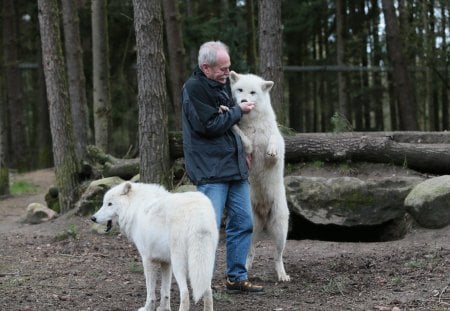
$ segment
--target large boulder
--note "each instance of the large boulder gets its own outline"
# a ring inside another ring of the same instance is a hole
[[[75,206],[76,212],[79,215],[90,215],[100,208],[102,204],[104,195],[110,188],[125,181],[119,177],[108,177],[102,179],[96,180],[91,182],[83,193],[82,196]]]
[[[291,213],[299,215],[314,224],[326,225],[330,224],[349,227],[354,226],[370,226],[383,224],[392,220],[401,219],[405,214],[404,200],[410,191],[418,184],[424,180],[422,177],[410,176],[393,176],[389,177],[363,180],[355,177],[341,177],[327,178],[321,177],[287,176],[285,180],[287,199]]]
[[[426,228],[440,228],[450,224],[450,175],[438,176],[440,177],[431,178],[417,185],[408,195],[405,200],[405,205],[407,210],[418,224]]]

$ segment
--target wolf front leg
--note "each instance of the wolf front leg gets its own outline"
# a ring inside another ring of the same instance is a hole
[[[243,143],[245,153],[247,154],[251,154],[253,150],[253,147],[252,142],[242,131],[239,127],[239,126],[235,124],[232,128],[234,132],[238,134],[240,136]]]
[[[154,263],[148,258],[142,256],[142,262],[143,264],[146,283],[147,292],[147,296],[145,306],[139,309],[139,311],[156,311],[156,297],[155,292],[157,272],[159,267],[158,264]]]

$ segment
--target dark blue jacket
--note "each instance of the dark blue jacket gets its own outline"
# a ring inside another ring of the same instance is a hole
[[[195,185],[209,183],[225,182],[243,180],[248,178],[248,169],[245,159],[245,154],[240,137],[232,131],[231,127],[241,119],[242,114],[239,106],[234,103],[232,99],[229,83],[225,85],[207,78],[198,66],[183,87],[181,96],[182,108],[182,118],[183,144],[186,170],[189,177]],[[230,108],[229,112],[219,113],[219,105],[225,105]]]

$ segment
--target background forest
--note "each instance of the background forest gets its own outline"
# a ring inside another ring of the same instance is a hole
[[[73,123],[76,156],[83,159],[84,145],[93,144],[118,157],[136,157],[145,144],[139,134],[139,124],[150,122],[154,130],[179,131],[179,91],[196,63],[198,47],[206,40],[221,40],[230,46],[233,70],[239,72],[253,72],[276,82],[271,98],[280,124],[299,132],[419,130],[424,131],[443,131],[449,128],[450,3],[446,0],[286,0],[282,1],[252,0],[166,0],[162,1],[84,0],[41,0],[37,1],[3,0],[1,18],[2,29],[1,44],[2,74],[0,78],[0,167],[25,171],[55,165],[55,134],[51,136],[51,126],[60,129],[66,123]],[[72,121],[62,119],[60,126],[49,120],[49,99],[42,59],[47,59],[46,65],[54,61],[48,55],[60,46],[64,62],[54,68],[67,67],[61,72],[71,101],[62,102],[70,106]],[[45,31],[45,12],[54,12],[58,25]],[[143,93],[153,90],[155,80],[163,94],[153,98]],[[139,99],[150,98],[149,111],[140,110]],[[145,54],[158,60],[157,66],[145,66]],[[46,41],[45,35],[51,36],[52,30],[61,31],[54,41]],[[163,107],[156,107],[153,102],[162,99]],[[153,108],[163,113],[152,114]]]

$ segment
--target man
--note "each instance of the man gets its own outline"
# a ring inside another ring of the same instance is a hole
[[[253,226],[248,177],[248,171],[249,155],[245,154],[241,138],[232,131],[231,127],[239,121],[243,113],[248,113],[253,109],[255,102],[246,102],[235,104],[232,99],[228,78],[231,64],[227,45],[219,41],[211,41],[203,44],[199,49],[198,64],[192,75],[186,82],[182,90],[182,116],[183,142],[186,170],[189,177],[196,186],[198,190],[206,194],[211,200],[215,209],[217,224],[220,229],[223,210],[227,207],[226,231],[226,251],[227,277],[226,286],[229,291],[257,293],[263,292],[263,287],[252,284],[248,279],[247,270],[245,266],[247,256],[251,243]],[[219,109],[220,105],[228,106],[229,111],[224,113]]]

